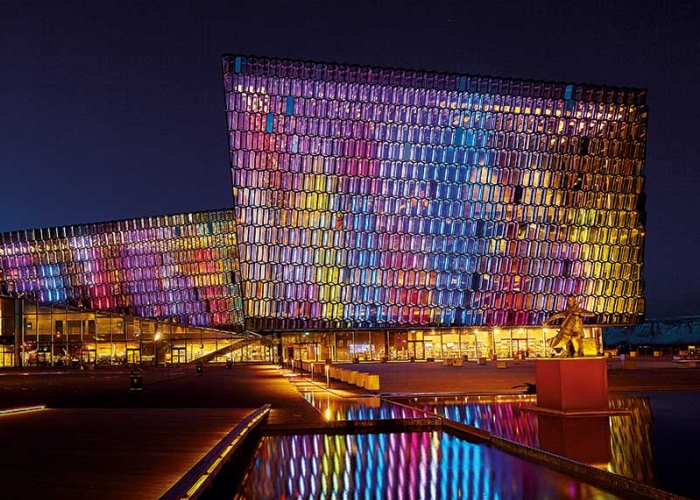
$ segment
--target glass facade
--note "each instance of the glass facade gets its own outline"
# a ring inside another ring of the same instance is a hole
[[[134,219],[94,224],[16,231],[0,234],[0,283],[3,294],[31,299],[41,303],[56,304],[131,315],[144,318],[167,319],[178,324],[219,328],[232,331],[243,331],[243,321],[234,226],[233,210],[221,210]]]
[[[227,55],[222,57],[244,311],[248,327],[255,330],[347,328],[490,327],[491,349],[498,351],[493,328],[541,325],[544,319],[565,308],[566,295],[582,297],[581,306],[595,313],[590,325],[641,323],[644,312],[642,268],[645,224],[644,168],[647,112],[644,90],[469,76]],[[427,331],[411,345],[426,350],[446,347],[441,335],[432,339]],[[377,348],[366,331],[367,341],[352,344],[372,356]],[[519,350],[537,349],[524,334]],[[478,331],[465,350],[479,351]],[[513,333],[501,343],[512,351]],[[460,338],[446,349],[462,348]]]
[[[227,359],[234,361],[272,361],[274,353],[267,342],[262,341],[259,336],[183,324],[169,320],[161,321],[151,318],[141,318],[124,314],[87,310],[83,308],[57,305],[46,305],[22,298],[0,297],[0,367],[19,366],[55,366],[145,364],[176,364],[202,360],[223,362]]]
[[[594,313],[585,330],[592,351],[601,352],[600,327],[641,323],[644,313],[643,257],[645,222],[644,168],[647,114],[645,90],[483,77],[227,55],[222,58],[234,206],[230,209],[1,233],[0,238],[0,295],[47,304],[237,332],[248,330],[275,335],[278,358],[363,360],[543,356],[556,329],[542,329],[543,320],[564,309],[567,295],[580,297],[580,306]],[[2,311],[0,345],[7,356],[19,354],[13,344],[21,327],[16,310]]]
[[[521,359],[551,356],[551,351],[546,341],[556,335],[556,329],[534,327],[496,328],[461,327],[461,328],[386,330],[380,329],[297,332],[286,332],[281,337],[283,359],[288,361],[295,360],[321,361],[328,359],[347,362],[354,361],[410,360],[439,359],[444,360],[489,358],[508,358]],[[588,355],[603,354],[602,327],[589,326],[584,329],[584,344]]]

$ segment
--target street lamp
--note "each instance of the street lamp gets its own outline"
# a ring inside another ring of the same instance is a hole
[[[154,359],[156,367],[158,366],[158,343],[161,338],[161,336],[160,332],[156,332],[155,336],[154,337]]]

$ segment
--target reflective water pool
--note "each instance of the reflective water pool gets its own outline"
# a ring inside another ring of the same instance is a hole
[[[493,447],[470,443],[443,432],[421,432],[394,434],[272,436],[263,438],[251,466],[238,491],[238,499],[268,498],[437,499],[475,498],[492,499],[615,499],[619,497],[565,475],[505,453]]]
[[[303,397],[312,405],[329,421],[353,420],[357,421],[362,420],[412,419],[428,417],[427,412],[415,408],[374,397],[354,398],[339,398],[324,391],[315,392],[302,392]]]
[[[650,439],[651,417],[650,405],[647,398],[630,396],[614,396],[610,402],[611,408],[629,410],[624,414],[607,417],[557,417],[530,411],[536,404],[536,396],[460,396],[462,397],[418,399],[414,398],[405,401],[424,411],[438,414],[455,421],[487,430],[493,434],[529,446],[541,449],[651,485],[655,485],[653,457]]]
[[[410,404],[424,411],[438,414],[455,421],[487,430],[493,434],[525,445],[541,449],[690,498],[700,498],[700,483],[696,479],[692,464],[696,464],[696,452],[700,447],[700,436],[697,430],[697,423],[700,419],[700,392],[689,391],[685,392],[660,392],[631,395],[611,395],[610,408],[630,411],[608,417],[565,418],[549,416],[527,410],[536,405],[536,396],[467,396],[444,398],[421,398],[399,399],[401,403]]]

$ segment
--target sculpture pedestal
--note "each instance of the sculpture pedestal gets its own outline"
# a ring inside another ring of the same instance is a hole
[[[538,416],[538,431],[539,445],[541,449],[588,465],[598,465],[607,463],[611,460],[610,425],[608,416],[584,416],[578,417],[558,416],[541,413]]]
[[[537,359],[535,364],[536,374],[537,409],[543,411],[551,411],[552,413],[569,415],[608,412],[608,388],[607,365],[605,358],[590,358]]]

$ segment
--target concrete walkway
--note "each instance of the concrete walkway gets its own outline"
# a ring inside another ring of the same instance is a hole
[[[496,362],[490,361],[485,365],[479,365],[473,361],[465,362],[461,367],[445,366],[440,362],[403,362],[344,364],[340,366],[373,374],[380,374],[380,394],[506,394],[521,393],[524,388],[514,388],[527,382],[535,383],[535,360],[530,359],[522,361],[505,360],[505,368],[498,368]],[[635,368],[624,368],[618,358],[609,358],[608,363],[608,382],[610,391],[700,390],[700,368],[682,368],[674,364],[670,358],[639,358]]]
[[[0,416],[0,475],[4,478],[2,498],[9,499],[158,499],[245,417],[266,403],[274,404],[265,426],[321,425],[325,420],[281,374],[276,367],[259,365],[239,366],[229,370],[221,366],[206,366],[201,375],[196,375],[193,366],[143,370],[144,390],[130,390],[129,370],[105,368],[94,371],[4,372],[0,375],[0,410],[46,404],[49,409]]]

